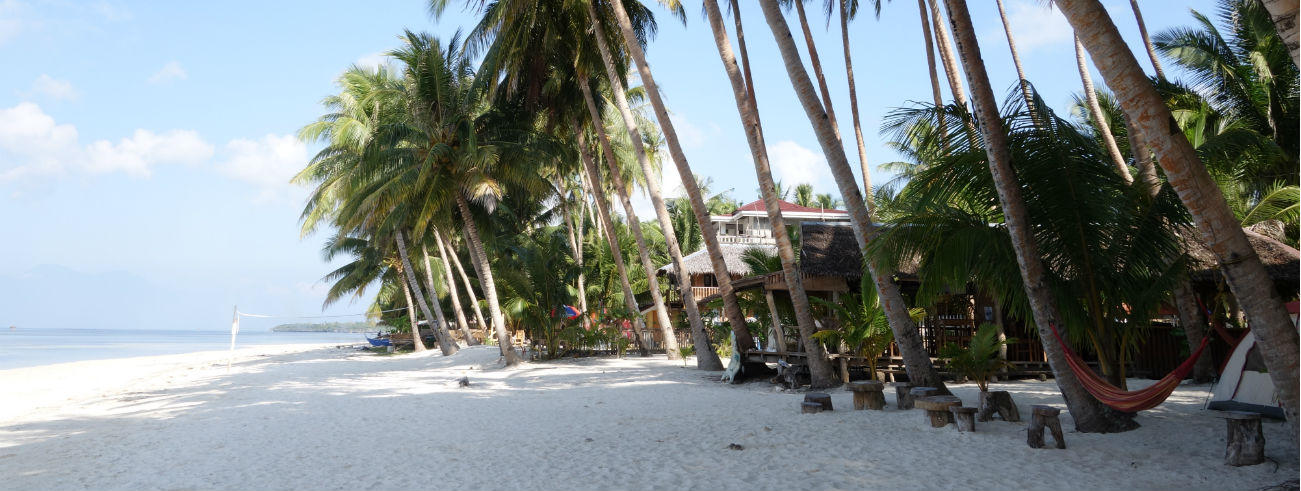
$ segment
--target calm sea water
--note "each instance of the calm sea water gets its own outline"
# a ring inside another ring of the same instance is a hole
[[[0,370],[78,361],[145,356],[178,354],[230,349],[230,331],[129,330],[109,329],[46,329],[28,328],[6,329],[0,328]],[[323,343],[336,344],[366,344],[362,333],[333,333],[242,331],[238,334],[236,347],[293,344]]]

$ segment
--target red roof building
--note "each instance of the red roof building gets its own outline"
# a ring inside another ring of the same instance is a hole
[[[718,232],[719,242],[724,243],[755,244],[771,244],[775,243],[764,203],[760,200],[745,204],[731,215],[710,216]],[[807,207],[784,201],[779,201],[779,208],[786,226],[797,227],[803,222],[849,223],[848,212],[843,210]]]

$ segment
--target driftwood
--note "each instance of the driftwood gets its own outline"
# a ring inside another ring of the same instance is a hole
[[[948,409],[951,412],[958,431],[963,432],[975,432],[975,414],[978,409],[973,407],[953,406]]]
[[[1262,430],[1260,413],[1241,411],[1226,411],[1219,416],[1226,419],[1228,435],[1225,457],[1225,464],[1232,466],[1241,466],[1261,464],[1264,460],[1264,449],[1265,441]]]
[[[882,410],[885,405],[885,401],[883,392],[884,384],[880,381],[870,381],[853,382],[846,384],[846,388],[853,393],[853,404],[855,410],[871,409],[874,410]]]
[[[910,392],[913,387],[911,383],[904,382],[893,383],[896,393],[896,405],[898,409],[905,410],[913,408],[913,399]]]
[[[816,403],[821,406],[822,410],[829,411],[833,410],[832,400],[830,395],[826,393],[816,392],[812,392],[805,394],[804,403]]]
[[[1027,444],[1032,448],[1041,448],[1045,447],[1044,428],[1050,429],[1058,449],[1066,448],[1059,418],[1060,409],[1043,405],[1032,405],[1032,419],[1030,424],[1027,428]]]
[[[1020,421],[1019,412],[1008,391],[990,391],[988,392],[979,392],[979,398],[978,411],[975,417],[976,421],[984,422],[991,421],[996,413],[1002,421],[1011,422],[1016,422]]]
[[[939,428],[953,422],[953,414],[949,411],[949,407],[962,405],[959,397],[948,395],[935,395],[931,396],[914,398],[915,407],[926,410],[926,417],[932,427]]]

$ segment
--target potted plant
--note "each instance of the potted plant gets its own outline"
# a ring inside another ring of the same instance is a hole
[[[981,324],[966,347],[951,343],[941,349],[938,355],[946,361],[948,369],[951,373],[959,374],[976,383],[980,391],[977,421],[989,421],[995,412],[1006,421],[1019,421],[1019,414],[1007,391],[988,392],[988,380],[1002,369],[1012,366],[998,355],[1000,347],[1016,340],[1011,338],[999,339],[996,326],[989,324]]]

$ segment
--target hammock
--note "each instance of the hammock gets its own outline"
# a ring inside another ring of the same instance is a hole
[[[1049,327],[1064,352],[1069,366],[1087,391],[1104,404],[1119,411],[1132,413],[1152,408],[1162,403],[1191,371],[1197,359],[1208,344],[1210,337],[1204,335],[1200,345],[1186,360],[1173,371],[1149,387],[1134,391],[1124,391],[1110,384],[1094,372],[1081,357],[1068,347],[1052,323]]]

